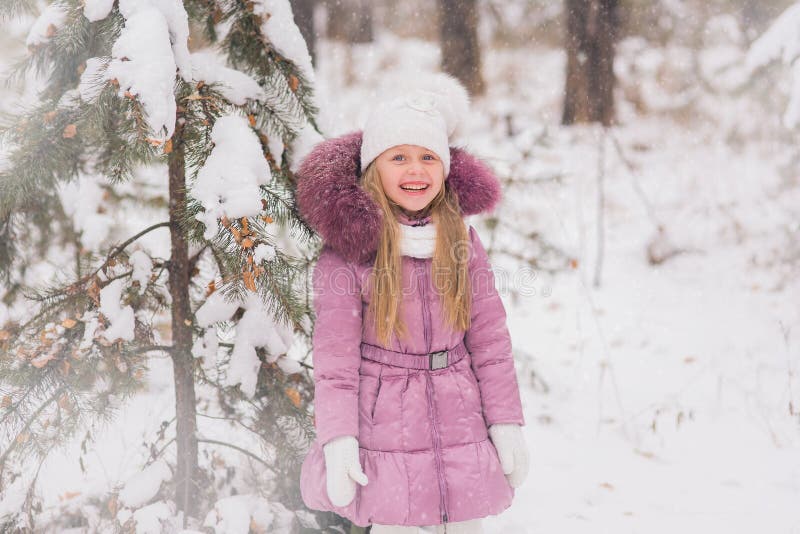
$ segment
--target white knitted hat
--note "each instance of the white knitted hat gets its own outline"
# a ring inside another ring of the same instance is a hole
[[[444,73],[428,75],[423,79],[410,84],[395,85],[392,90],[393,94],[376,105],[370,113],[363,130],[361,150],[361,173],[380,154],[393,146],[407,144],[422,146],[436,153],[443,162],[445,178],[450,172],[450,160],[449,141],[456,131],[459,124],[468,111],[469,99],[467,91],[457,79]]]

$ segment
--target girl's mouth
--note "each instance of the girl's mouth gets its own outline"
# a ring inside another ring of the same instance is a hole
[[[423,195],[430,186],[426,184],[407,184],[399,187],[407,194],[414,196]]]

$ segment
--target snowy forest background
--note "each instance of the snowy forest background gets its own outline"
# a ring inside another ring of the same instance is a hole
[[[308,277],[320,244],[292,209],[292,172],[316,141],[360,128],[385,76],[411,77],[443,69],[456,75],[470,88],[473,104],[464,144],[490,164],[504,182],[504,200],[492,216],[473,219],[487,246],[507,309],[524,404],[532,467],[510,510],[484,521],[487,533],[722,532],[800,534],[800,147],[800,4],[791,1],[491,0],[318,0],[1,0],[0,110],[0,532],[213,532],[217,533],[362,532],[338,517],[305,509],[298,495],[299,463],[314,434]]]

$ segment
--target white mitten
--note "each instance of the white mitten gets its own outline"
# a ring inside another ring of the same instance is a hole
[[[329,498],[336,507],[343,507],[349,504],[355,496],[356,490],[355,481],[363,486],[368,483],[367,477],[363,471],[360,462],[358,440],[352,436],[341,436],[330,441],[323,446],[327,475],[327,490]]]
[[[512,487],[519,487],[527,476],[529,465],[529,455],[520,425],[512,423],[499,423],[490,426],[488,430],[490,437],[496,448],[503,471]]]

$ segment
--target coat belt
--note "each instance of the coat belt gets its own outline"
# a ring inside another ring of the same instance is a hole
[[[395,351],[363,342],[361,344],[361,356],[366,359],[393,366],[414,369],[431,370],[442,369],[457,362],[469,353],[462,339],[454,348],[423,354],[408,353]]]

